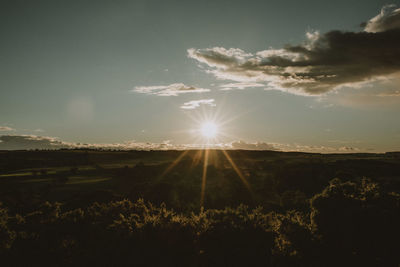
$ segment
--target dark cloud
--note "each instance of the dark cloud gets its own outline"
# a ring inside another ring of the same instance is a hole
[[[316,95],[324,93],[343,86],[356,86],[360,83],[378,80],[400,71],[400,9],[396,9],[392,6],[385,6],[380,14],[367,22],[364,31],[356,32],[331,31],[324,34],[315,33],[308,33],[306,42],[300,45],[288,45],[282,49],[268,49],[251,55],[239,49],[217,47],[205,49],[188,49],[188,56],[211,67],[208,71],[221,79],[242,82],[267,82],[268,88],[292,92],[297,94]]]

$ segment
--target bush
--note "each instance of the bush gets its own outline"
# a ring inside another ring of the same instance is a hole
[[[5,266],[188,266],[396,266],[400,263],[398,246],[400,218],[400,195],[393,192],[385,192],[375,183],[367,179],[345,182],[334,178],[322,192],[311,198],[310,205],[310,212],[292,210],[284,213],[266,212],[260,207],[252,209],[242,204],[235,208],[211,209],[182,214],[167,208],[165,204],[154,205],[141,199],[134,202],[128,200],[94,203],[85,208],[66,210],[63,204],[46,202],[37,207],[35,211],[22,215],[10,215],[6,208],[0,206],[0,255]]]
[[[9,218],[7,209],[2,207],[2,203],[0,201],[0,255],[5,252],[5,250],[10,248],[15,238],[15,232],[9,229],[9,224],[10,218]]]
[[[400,195],[393,193],[381,191],[379,185],[367,179],[363,179],[358,182],[351,181],[343,182],[338,179],[334,179],[330,183],[321,193],[314,196],[311,201],[311,222],[314,229],[314,234],[319,237],[323,247],[324,247],[323,258],[330,259],[333,265],[337,262],[348,262],[355,265],[394,266],[400,262],[398,245],[396,245],[400,237],[399,227],[400,223]]]

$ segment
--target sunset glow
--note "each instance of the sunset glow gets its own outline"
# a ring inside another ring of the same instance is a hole
[[[0,45],[0,259],[4,266],[197,266],[365,266],[400,266],[398,242],[400,219],[400,1],[296,0],[268,1],[253,0],[245,1],[98,0],[94,1],[1,0],[0,23],[2,41]]]
[[[209,139],[214,138],[217,136],[218,132],[218,128],[216,124],[212,122],[206,122],[202,124],[201,128],[201,132],[202,136]]]

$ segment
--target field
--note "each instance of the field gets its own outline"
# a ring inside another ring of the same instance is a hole
[[[370,154],[323,154],[233,150],[143,151],[60,150],[56,151],[4,151],[0,152],[0,256],[11,266],[37,265],[44,266],[90,265],[117,266],[166,266],[335,266],[339,264],[353,266],[397,266],[400,262],[398,245],[400,218],[400,153]]]

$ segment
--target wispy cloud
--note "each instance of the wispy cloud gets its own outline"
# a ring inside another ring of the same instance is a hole
[[[46,137],[31,135],[2,135],[0,138],[0,150],[13,150],[36,149],[52,149],[69,148],[74,146],[69,143],[61,141],[59,139],[52,137]]]
[[[241,82],[237,83],[229,83],[218,86],[223,89],[220,90],[224,90],[224,91],[237,89],[242,90],[247,88],[264,87],[265,87],[265,84],[248,82]]]
[[[0,126],[0,131],[15,131],[15,129],[7,126]]]
[[[393,78],[393,79],[386,81],[372,83],[368,86],[366,86],[361,90],[358,88],[347,88],[339,93],[333,92],[319,97],[318,102],[323,105],[327,105],[342,106],[360,109],[371,108],[399,109],[400,105],[400,92],[399,88],[400,78]]]
[[[188,48],[188,57],[192,58],[208,67],[207,71],[220,79],[246,83],[253,82],[257,83],[264,82],[268,84],[268,88],[290,92],[295,94],[310,95],[319,95],[344,86],[353,87],[362,83],[374,81],[385,78],[389,75],[400,72],[400,9],[396,9],[394,4],[383,8],[380,14],[367,22],[363,31],[357,32],[330,31],[324,34],[317,32],[310,32],[306,34],[306,41],[299,45],[288,45],[281,49],[269,49],[255,53],[249,53],[237,48],[229,48],[217,47],[202,49]]]
[[[44,149],[48,149],[52,150],[61,149],[86,148],[95,149],[104,149],[127,150],[159,150],[174,149],[175,147],[168,141],[166,141],[159,143],[141,142],[129,141],[121,143],[99,144],[86,144],[62,141],[59,138],[53,137],[30,135],[2,135],[0,138],[0,150],[21,150]]]
[[[153,95],[164,96],[178,96],[179,94],[190,93],[201,93],[208,92],[211,90],[210,89],[194,87],[195,86],[188,86],[182,83],[175,83],[173,84],[168,85],[152,86],[138,86],[133,89],[134,92]]]
[[[180,107],[183,109],[191,110],[200,107],[200,105],[205,105],[212,106],[212,107],[216,106],[215,101],[214,99],[201,99],[199,100],[194,100],[187,102],[186,102]]]
[[[296,144],[269,143],[263,142],[257,142],[253,143],[240,140],[241,141],[235,141],[230,144],[231,149],[254,150],[265,150],[293,152],[299,152],[322,153],[353,153],[363,151],[359,148],[348,146],[332,147],[326,146],[315,146]]]
[[[377,94],[376,96],[381,97],[400,97],[400,90],[395,90],[393,91],[388,91]]]

